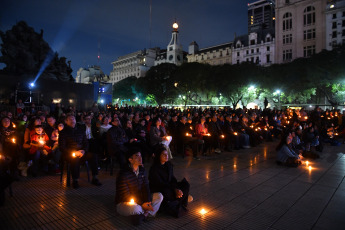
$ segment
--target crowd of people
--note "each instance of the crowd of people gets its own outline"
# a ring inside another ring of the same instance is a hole
[[[257,109],[205,108],[190,108],[182,110],[177,108],[129,106],[121,107],[109,105],[101,111],[96,104],[88,111],[77,111],[72,107],[65,108],[59,105],[50,106],[50,112],[33,110],[25,111],[23,106],[18,106],[15,115],[8,111],[1,111],[0,143],[1,177],[1,192],[11,182],[9,178],[18,179],[22,176],[49,174],[60,174],[64,163],[69,164],[73,182],[73,188],[78,188],[79,171],[81,162],[88,161],[92,174],[91,183],[97,186],[102,185],[98,178],[99,164],[117,161],[121,169],[117,181],[116,201],[118,213],[133,216],[133,222],[138,223],[149,215],[154,216],[160,207],[176,217],[187,210],[189,187],[188,180],[177,181],[173,174],[171,159],[177,156],[189,156],[198,161],[202,155],[220,154],[224,151],[235,151],[243,148],[248,149],[256,146],[265,141],[281,140],[277,148],[277,163],[283,165],[297,167],[304,158],[318,158],[324,144],[340,145],[338,135],[344,134],[345,120],[340,110],[324,111],[317,107],[312,111],[287,109],[283,110],[269,109],[261,110]],[[148,180],[142,162],[149,162],[153,158],[153,163],[149,171]],[[135,201],[135,205],[130,204],[131,196]],[[123,187],[123,183],[134,185],[129,187]]]

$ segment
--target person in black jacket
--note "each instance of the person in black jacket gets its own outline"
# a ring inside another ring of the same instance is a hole
[[[191,202],[192,198],[189,194],[189,190],[190,186],[188,182],[185,178],[180,182],[178,182],[174,175],[173,171],[173,167],[172,163],[168,159],[168,153],[164,146],[160,146],[159,151],[158,150],[153,164],[150,169],[149,175],[149,179],[150,187],[151,192],[158,192],[162,194],[164,198],[162,204],[162,209],[175,217],[178,217],[184,214],[187,210],[188,200]]]
[[[73,188],[79,188],[79,185],[78,181],[80,173],[80,160],[88,160],[90,164],[95,165],[98,163],[91,161],[95,158],[90,157],[90,154],[86,154],[88,151],[88,141],[85,133],[85,129],[82,128],[76,125],[76,118],[72,115],[67,115],[65,121],[66,125],[64,129],[60,132],[59,139],[59,147],[62,154],[65,159],[70,162],[71,173],[73,181]],[[91,170],[93,176],[92,183],[96,185],[101,185],[97,178],[98,170],[94,171],[92,166]]]
[[[121,169],[117,177],[116,182],[116,191],[115,202],[118,213],[123,216],[130,216],[133,224],[137,225],[141,223],[140,222],[148,217],[148,215],[155,216],[160,207],[163,197],[161,193],[153,193],[151,198],[151,195],[149,187],[149,183],[147,177],[146,172],[143,166],[142,161],[140,150],[136,148],[131,148],[126,154],[127,164],[125,168]]]

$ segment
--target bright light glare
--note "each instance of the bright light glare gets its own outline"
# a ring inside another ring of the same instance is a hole
[[[276,93],[279,94],[282,92],[280,90],[276,90]]]
[[[208,212],[204,209],[201,209],[200,212],[201,215],[203,215],[207,213]]]
[[[32,87],[36,86],[35,85],[34,82],[30,83],[31,88]]]

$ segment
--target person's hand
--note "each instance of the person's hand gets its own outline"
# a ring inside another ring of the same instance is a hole
[[[47,156],[48,154],[48,153],[45,149],[41,152],[43,152],[43,154]]]
[[[301,160],[303,160],[305,158],[301,155],[303,154],[299,154],[300,161]]]
[[[181,198],[183,196],[183,192],[179,189],[175,189],[176,198]]]
[[[152,208],[151,202],[146,202],[141,205],[144,210],[147,211],[154,211],[153,206]]]
[[[83,150],[79,150],[75,152],[76,156],[80,158],[84,156],[83,155],[85,154],[85,151]]]

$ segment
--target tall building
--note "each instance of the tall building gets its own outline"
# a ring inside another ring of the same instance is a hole
[[[170,42],[167,47],[167,50],[163,50],[158,54],[156,59],[155,61],[155,65],[158,65],[164,63],[173,63],[171,64],[181,65],[184,61],[184,53],[178,37],[179,32],[178,31],[178,24],[175,22],[173,25],[172,37]]]
[[[234,46],[232,48],[232,64],[239,64],[243,62],[250,62],[255,63],[262,66],[268,66],[275,62],[274,58],[275,48],[275,37],[274,39],[275,34],[273,29],[269,30],[263,30],[259,32],[253,32],[248,35],[241,36],[235,38],[234,42]]]
[[[253,32],[259,32],[260,30],[273,29],[275,28],[275,1],[273,0],[259,0],[257,1],[252,3],[248,3],[248,34],[252,33]]]
[[[199,50],[199,48],[198,44],[194,41],[189,45],[189,49],[187,57],[188,61],[189,62],[195,62],[208,64],[213,65],[231,64],[232,62],[231,49],[233,43],[231,42],[218,45],[204,48]]]
[[[325,11],[326,29],[326,49],[331,51],[334,47],[338,45],[345,44],[345,0],[335,0],[331,1],[328,1]]]
[[[94,82],[104,81],[102,82],[104,82],[109,80],[107,75],[105,75],[99,66],[93,65],[95,66],[93,66],[86,68],[81,68],[77,71],[76,82],[76,83],[91,84]]]
[[[145,76],[146,72],[153,66],[156,58],[157,48],[151,48],[153,49],[142,50],[132,53],[119,57],[116,61],[112,62],[113,66],[113,70],[111,71],[110,76],[109,82],[114,84],[128,77],[133,76],[137,77],[137,78]]]
[[[309,57],[321,51],[326,48],[326,32],[325,17],[324,13],[327,5],[327,0],[276,0],[276,8],[275,12],[276,16],[276,22],[275,27],[276,34],[275,59],[277,63],[282,63],[291,61],[297,58],[305,57]]]

